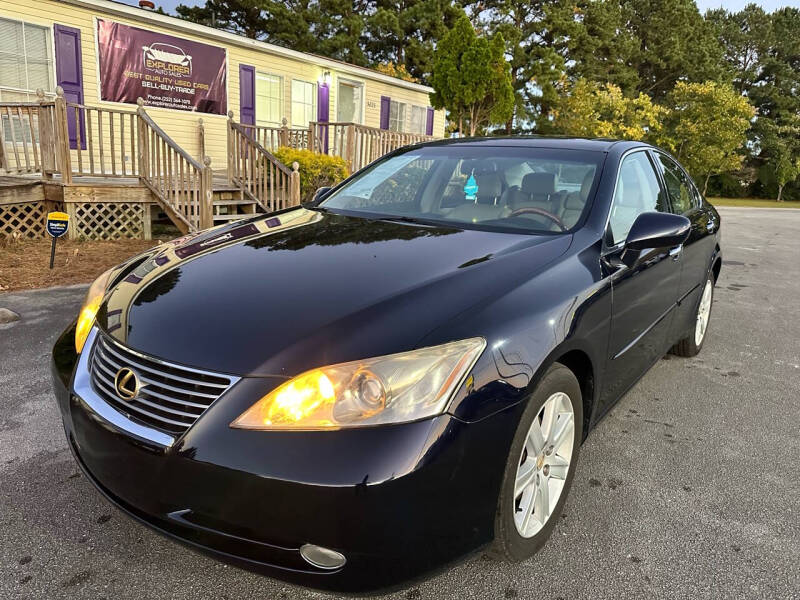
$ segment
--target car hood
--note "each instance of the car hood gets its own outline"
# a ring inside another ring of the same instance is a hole
[[[129,347],[152,356],[193,367],[240,375],[292,376],[311,367],[412,349],[426,334],[478,302],[507,292],[566,251],[572,236],[514,234],[439,227],[340,215],[302,209],[240,222],[163,244],[119,274],[98,314],[99,327]]]

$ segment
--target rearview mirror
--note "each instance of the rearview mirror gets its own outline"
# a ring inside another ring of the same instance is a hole
[[[639,215],[634,222],[630,230],[625,243],[625,248],[632,250],[659,249],[677,246],[684,243],[689,235],[691,223],[686,217],[669,213],[657,212],[646,212]]]

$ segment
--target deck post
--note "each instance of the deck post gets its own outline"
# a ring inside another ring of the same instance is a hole
[[[228,111],[227,130],[227,177],[229,185],[233,183],[234,171],[234,150],[235,146],[234,133],[232,125],[234,121],[234,114],[232,110]]]
[[[300,184],[299,163],[295,160],[292,164],[292,171],[290,175],[290,186],[289,193],[290,191],[289,206],[296,206],[300,204]]]
[[[200,229],[207,229],[213,226],[213,174],[211,166],[211,158],[207,156],[203,156],[203,167],[201,171],[200,184],[200,204],[199,211]]]
[[[316,128],[316,123],[312,121],[313,122],[309,122],[308,129],[308,150],[313,151],[311,152],[316,152],[316,142],[315,138]]]
[[[67,121],[67,112],[66,101],[64,97],[64,89],[59,85],[56,90],[56,96],[54,106],[55,153],[57,169],[60,171],[63,183],[68,184],[72,184],[72,177],[71,162],[69,142],[69,133]]]
[[[279,133],[279,146],[289,147],[289,135],[288,122],[285,116],[282,120],[282,126]]]
[[[199,146],[199,155],[202,159],[206,154],[205,149],[205,130],[203,118],[199,118],[198,121]]]
[[[55,170],[54,138],[53,125],[51,106],[47,102],[43,89],[39,88],[36,92],[39,105],[38,113],[39,144],[42,163],[41,165],[43,178],[47,180],[52,179],[52,175]]]
[[[138,170],[140,181],[148,180],[150,175],[149,171],[148,156],[148,130],[146,124],[142,118],[144,111],[144,101],[140,96],[137,100],[137,152]]]
[[[346,129],[347,133],[347,137],[345,149],[345,159],[348,165],[348,169],[351,174],[354,170],[355,160],[355,125],[352,123],[348,124]]]

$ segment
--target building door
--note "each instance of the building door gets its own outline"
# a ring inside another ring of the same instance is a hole
[[[345,80],[339,80],[338,85],[336,102],[337,106],[337,122],[350,122],[360,124],[363,122],[363,84]]]

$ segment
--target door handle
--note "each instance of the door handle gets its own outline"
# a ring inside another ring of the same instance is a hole
[[[674,247],[669,250],[669,256],[672,257],[673,261],[677,261],[679,258],[683,249],[683,244]]]

